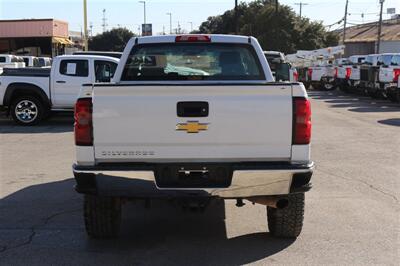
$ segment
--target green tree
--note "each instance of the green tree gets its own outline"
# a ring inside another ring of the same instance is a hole
[[[276,10],[275,0],[258,0],[248,3],[240,3],[238,7],[238,22],[239,34],[244,35],[256,36],[264,50],[278,50],[287,53],[292,53],[301,49],[310,50],[337,45],[338,41],[338,36],[332,32],[327,32],[322,24],[318,22],[312,22],[307,18],[299,18],[290,6],[280,5]],[[234,10],[228,10],[222,15],[210,17],[199,26],[199,33],[216,33],[231,34],[235,32],[235,15]]]
[[[135,34],[129,30],[125,28],[115,28],[111,30],[104,32],[95,36],[89,40],[89,49],[95,51],[115,51],[122,52],[127,43]]]

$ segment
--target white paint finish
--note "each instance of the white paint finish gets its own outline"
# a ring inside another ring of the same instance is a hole
[[[50,98],[49,85],[49,77],[32,77],[26,76],[28,77],[18,76],[0,76],[0,105],[3,105],[4,98],[7,88],[14,83],[24,83],[33,85],[39,88]]]
[[[322,81],[320,80],[324,77],[334,77],[335,71],[335,67],[330,65],[331,66],[317,66],[311,67],[312,71],[313,69],[311,79],[313,81]]]
[[[341,79],[345,79],[346,77],[346,68],[351,67],[349,66],[345,65],[343,66],[339,66],[337,67],[338,71],[338,73],[337,78]]]
[[[94,150],[93,146],[76,146],[76,160],[77,164],[82,165],[95,165]]]
[[[82,84],[95,82],[94,63],[95,60],[107,61],[115,63],[119,63],[119,59],[105,56],[89,55],[73,55],[71,56],[59,56],[54,58],[52,67],[50,77],[14,76],[0,76],[0,105],[3,104],[4,95],[8,86],[14,83],[24,83],[36,86],[45,93],[52,103],[52,109],[71,109],[73,108],[82,85]],[[77,77],[61,75],[59,74],[60,67],[61,60],[89,60],[89,77]],[[65,83],[60,84],[55,81],[65,81]]]
[[[72,108],[76,101],[78,95],[83,84],[94,83],[95,81],[95,75],[94,64],[95,60],[107,61],[119,64],[119,59],[104,56],[90,55],[70,55],[68,56],[59,56],[54,59],[53,65],[51,73],[52,95],[52,102],[54,108]],[[87,60],[89,63],[89,72],[88,77],[80,77],[64,75],[60,74],[60,65],[63,60]],[[65,83],[57,83],[57,81],[65,81]]]
[[[260,159],[267,160],[290,158],[292,125],[292,104],[291,85],[241,86],[213,86],[129,86],[95,87],[93,94],[93,116],[95,155],[97,159],[103,160],[126,159],[134,161],[155,161],[163,159],[170,159],[178,161],[186,159],[222,159],[242,158],[246,160]],[[178,118],[176,104],[180,101],[209,101],[209,116],[204,118]],[[175,131],[176,124],[194,120],[203,123],[209,123],[209,129],[195,134],[189,134],[184,131]],[[135,152],[138,151],[155,152],[152,156],[143,156],[121,155],[117,156],[103,155],[103,152]]]
[[[354,65],[352,66],[348,66],[351,67],[351,71],[350,80],[357,81],[361,80],[360,79],[360,66],[358,65]]]
[[[307,92],[305,88],[303,83],[297,83],[296,85],[292,85],[292,96],[295,97],[301,97],[308,98]]]
[[[301,163],[307,163],[311,161],[311,154],[310,156],[311,149],[311,145],[293,145],[292,148],[291,156],[291,160],[292,162]]]

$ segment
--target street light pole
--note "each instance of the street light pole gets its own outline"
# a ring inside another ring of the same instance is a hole
[[[88,36],[87,19],[87,0],[84,0],[83,3],[84,19],[84,50],[87,51],[88,51]]]
[[[139,3],[143,3],[144,11],[144,24],[146,24],[146,2],[144,1],[139,1]]]
[[[165,13],[170,16],[170,34],[172,34],[172,13],[171,12],[167,12],[169,13]]]

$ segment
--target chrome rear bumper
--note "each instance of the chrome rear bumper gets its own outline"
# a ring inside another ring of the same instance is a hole
[[[239,164],[233,167],[233,172],[231,181],[229,186],[225,187],[211,188],[209,187],[205,188],[159,187],[156,180],[155,173],[151,166],[98,166],[91,167],[74,165],[73,168],[74,175],[77,183],[76,190],[81,193],[97,194],[115,196],[137,197],[139,198],[154,197],[196,195],[225,198],[245,198],[254,196],[277,195],[284,195],[297,192],[304,192],[311,188],[310,180],[314,169],[314,162],[305,165],[287,164],[283,165],[267,163],[263,164],[258,163],[253,166],[250,164],[243,165]]]

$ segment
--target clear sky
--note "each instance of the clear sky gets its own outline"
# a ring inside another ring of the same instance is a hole
[[[194,30],[209,16],[221,14],[226,10],[234,7],[234,0],[146,0],[147,23],[153,23],[153,33],[163,32],[163,25],[167,33],[169,29],[169,17],[166,13],[171,11],[173,28],[177,28],[178,22],[183,29],[190,30],[192,21]],[[45,18],[54,18],[68,21],[70,30],[80,31],[83,24],[83,0],[0,0],[0,19]],[[137,33],[139,25],[143,22],[143,5],[137,0],[88,0],[88,21],[92,23],[94,33],[102,32],[102,10],[106,8],[107,29],[120,26],[126,27]],[[324,25],[330,25],[340,20],[344,15],[345,0],[280,0],[279,2],[290,6],[298,13],[300,8],[294,3],[301,2],[309,3],[303,7],[303,15],[313,20],[322,21]],[[349,0],[348,17],[349,23],[356,24],[378,20],[379,0]],[[386,0],[384,6],[384,13],[388,7],[396,7],[396,12],[400,14],[400,0]],[[330,29],[337,29],[339,25],[335,25]],[[251,2],[249,0],[239,1],[240,2]],[[384,18],[389,18],[389,15],[384,15]],[[365,14],[363,19],[361,13]]]

